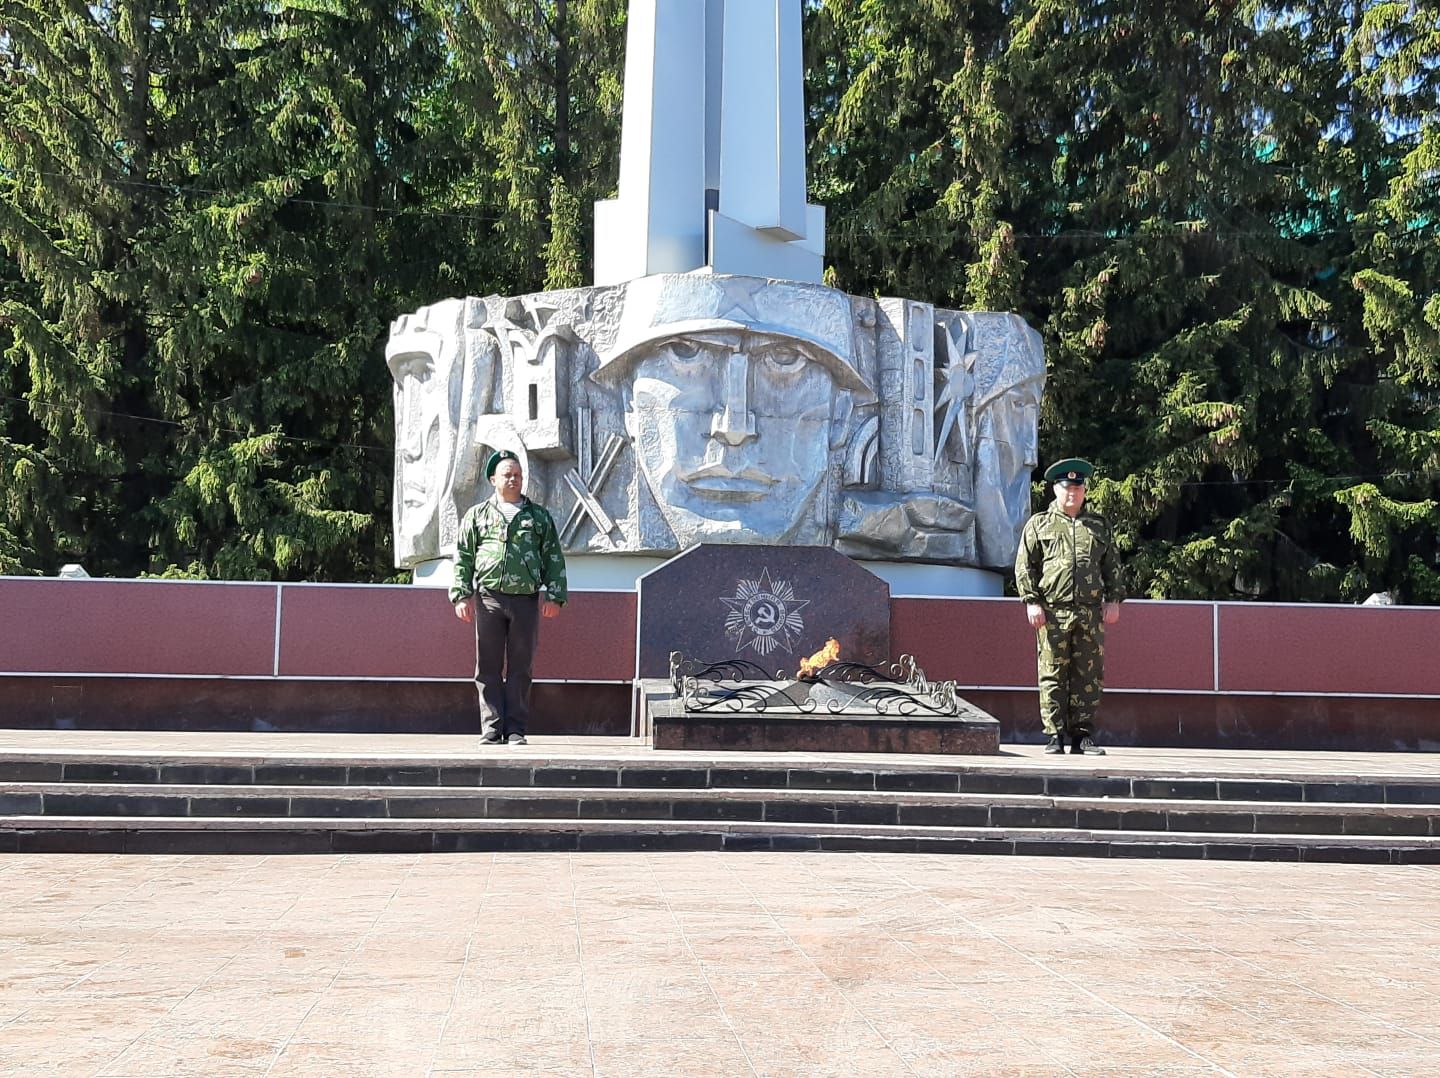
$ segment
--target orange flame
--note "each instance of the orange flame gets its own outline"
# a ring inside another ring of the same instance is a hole
[[[798,676],[802,678],[813,675],[839,659],[840,649],[837,639],[830,638],[821,650],[800,662]]]

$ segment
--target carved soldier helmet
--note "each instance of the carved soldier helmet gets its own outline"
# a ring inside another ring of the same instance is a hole
[[[843,292],[816,284],[702,273],[652,275],[625,284],[620,316],[612,345],[599,348],[600,364],[592,376],[601,383],[612,383],[626,372],[637,350],[656,341],[688,334],[740,329],[759,335],[797,342],[810,357],[828,368],[839,386],[860,394],[863,403],[875,400],[875,393],[855,366],[854,317],[849,297]]]
[[[1042,340],[1037,332],[1016,314],[995,312],[963,312],[968,331],[967,349],[976,352],[974,367],[975,388],[972,407],[977,411],[1013,388],[1032,382],[1038,383],[1037,394],[1043,387],[1047,373]]]

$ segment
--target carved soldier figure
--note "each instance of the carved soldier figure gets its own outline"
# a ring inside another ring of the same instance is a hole
[[[614,344],[603,352],[594,380],[620,391],[626,427],[644,483],[674,537],[672,550],[682,550],[696,542],[828,544],[834,537],[834,492],[838,479],[838,450],[845,444],[854,408],[875,402],[875,395],[853,363],[852,315],[848,296],[823,286],[735,277],[673,274],[646,278],[629,284]]]
[[[445,300],[394,320],[385,356],[394,385],[396,447],[394,476],[393,515],[396,565],[411,567],[453,556],[460,516],[474,501],[481,482],[480,459],[473,439],[477,418],[495,408],[497,365],[493,338],[479,331],[486,312],[484,301],[473,298]]]
[[[1013,562],[1029,508],[1031,475],[1038,462],[1038,412],[1046,374],[1042,343],[1038,334],[1016,315],[993,312],[966,312],[965,317],[970,326],[969,348],[974,351],[974,486],[977,518],[978,564],[990,568],[1008,568]]]

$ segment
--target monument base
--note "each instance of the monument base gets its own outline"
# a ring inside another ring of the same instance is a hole
[[[1003,574],[982,569],[915,563],[856,560],[858,564],[889,584],[892,597],[919,598],[999,597],[1005,592]],[[580,591],[635,591],[639,578],[666,563],[670,558],[638,555],[568,555],[567,560],[567,581],[570,589]],[[412,577],[414,585],[449,588],[453,580],[453,563],[448,559],[436,559],[415,565]]]
[[[957,755],[999,755],[999,722],[966,702],[958,716],[832,713],[822,710],[804,715],[793,711],[689,712],[668,679],[643,679],[640,684],[642,703],[642,730],[656,750],[789,752],[826,753],[899,753]]]

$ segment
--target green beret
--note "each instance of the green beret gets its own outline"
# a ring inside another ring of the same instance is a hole
[[[500,463],[505,460],[513,460],[518,462],[519,458],[515,452],[508,450],[499,450],[492,453],[486,462],[485,473],[487,479],[492,478]]]
[[[1044,477],[1047,482],[1052,484],[1066,478],[1088,480],[1094,474],[1094,466],[1089,462],[1080,458],[1067,458],[1053,464],[1044,472]]]

